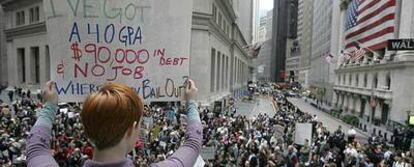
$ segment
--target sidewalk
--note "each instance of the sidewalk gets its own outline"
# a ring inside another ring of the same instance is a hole
[[[301,111],[306,112],[313,115],[317,115],[319,121],[323,123],[327,128],[329,131],[333,132],[339,127],[337,126],[341,126],[345,133],[352,127],[351,125],[347,124],[341,120],[332,116],[329,114],[318,109],[302,99],[294,98],[288,98],[287,100],[294,105],[300,109]],[[357,139],[364,141],[367,141],[368,137],[371,135],[359,129],[355,128],[357,132]]]
[[[379,132],[390,141],[393,134],[394,133],[390,131],[383,127],[376,126],[360,118],[360,123],[364,125],[367,125],[367,131],[365,131],[362,129],[358,127],[356,127],[356,131],[357,130],[369,135],[370,136],[375,132],[376,135],[380,134],[377,132]],[[341,121],[340,119],[331,115],[330,112],[332,108],[332,107],[324,105],[322,105],[322,112],[324,112],[328,116],[334,119]],[[316,104],[316,101],[311,99],[307,99],[307,102],[311,105],[315,107],[316,105],[315,106],[310,103],[312,103]]]

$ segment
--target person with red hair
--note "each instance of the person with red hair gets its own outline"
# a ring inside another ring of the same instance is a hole
[[[132,160],[127,158],[127,154],[131,152],[135,145],[138,138],[138,133],[144,110],[143,102],[133,89],[127,85],[116,83],[108,83],[102,87],[99,91],[88,96],[84,102],[81,114],[81,121],[84,127],[85,133],[94,147],[93,156],[92,160],[87,160],[84,164],[85,167],[134,166]],[[52,127],[55,117],[55,113],[58,109],[58,96],[55,89],[55,82],[48,81],[42,93],[43,98],[46,102],[44,108],[39,111],[37,120],[30,132],[27,143],[27,158],[28,166],[58,166],[49,151]],[[189,167],[194,165],[200,153],[202,146],[202,126],[196,104],[194,100],[198,90],[192,80],[188,80],[185,92],[185,97],[187,109],[187,122],[186,141],[175,153],[165,160],[151,165],[155,167]]]

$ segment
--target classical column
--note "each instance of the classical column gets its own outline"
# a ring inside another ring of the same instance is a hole
[[[31,49],[30,47],[26,47],[25,50],[25,62],[21,62],[24,63],[25,63],[25,71],[26,79],[25,86],[33,84],[34,79],[35,77],[34,73],[32,69],[32,66],[34,66],[34,61],[32,59],[33,56],[32,55]]]
[[[401,9],[399,20],[395,21],[399,22],[399,26],[396,27],[398,31],[398,38],[412,38],[414,35],[414,31],[412,28],[414,25],[414,20],[413,22],[414,16],[414,11],[413,13],[414,7],[414,1],[410,0],[411,1],[402,0],[397,2],[401,3],[400,8],[401,6],[400,11]],[[414,52],[412,51],[398,51],[396,57],[396,61],[407,61],[414,60]]]
[[[47,81],[47,77],[48,70],[45,70],[50,67],[50,63],[48,66],[46,63],[47,62],[46,57],[46,51],[45,46],[40,45],[39,48],[39,65],[40,65],[39,69],[40,81],[39,85],[42,85],[46,83]]]
[[[356,98],[355,109],[356,116],[357,114],[359,117],[361,110],[360,111],[361,106],[361,97],[359,94]]]
[[[7,71],[9,72],[8,79],[9,85],[18,85],[22,82],[20,82],[20,78],[22,74],[21,69],[19,69],[20,65],[19,63],[18,65],[18,59],[21,57],[17,55],[17,51],[16,48],[13,47],[13,42],[8,42],[7,45],[7,64],[8,62]]]

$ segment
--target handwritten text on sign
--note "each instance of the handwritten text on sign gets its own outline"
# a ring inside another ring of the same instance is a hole
[[[44,2],[45,12],[51,56],[52,79],[56,81],[58,93],[62,101],[83,101],[85,96],[98,90],[105,82],[123,82],[133,87],[144,99],[152,101],[162,101],[177,100],[181,95],[181,91],[188,74],[191,22],[192,0],[183,0],[178,3],[171,0],[46,0]]]

